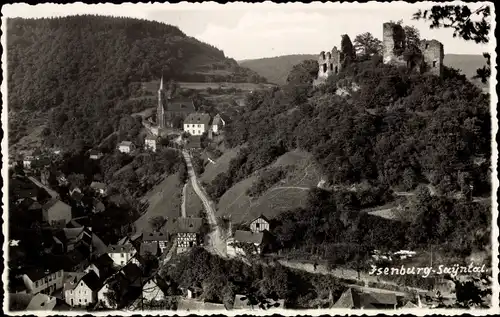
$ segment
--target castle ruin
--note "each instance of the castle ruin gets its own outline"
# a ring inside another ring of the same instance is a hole
[[[411,69],[419,71],[421,73],[430,73],[441,77],[443,70],[443,63],[444,53],[443,44],[436,40],[421,40],[419,46],[420,54],[413,56],[409,59],[404,57],[406,46],[406,36],[403,26],[392,22],[383,23],[383,64],[391,64],[399,66],[405,66]],[[318,61],[319,69],[317,79],[313,82],[314,86],[324,83],[330,75],[338,74],[341,69],[342,53],[335,46],[330,53],[322,51],[319,55]]]

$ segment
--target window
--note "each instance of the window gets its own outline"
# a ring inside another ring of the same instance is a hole
[[[339,73],[338,72],[338,66],[335,66],[335,74]]]
[[[426,49],[428,49],[429,45],[430,44],[426,43],[425,48]]]
[[[330,64],[330,71],[333,71],[333,64]]]
[[[260,225],[261,224],[257,223],[255,225],[258,230],[260,226]]]
[[[38,281],[35,282],[35,287],[38,287]]]
[[[62,272],[60,270],[58,273],[58,277],[61,277],[62,276]]]
[[[121,265],[124,265],[124,261],[121,261]]]
[[[437,67],[437,61],[433,61],[433,67]]]
[[[80,304],[82,300],[80,298],[79,300]]]
[[[327,70],[327,64],[325,64],[327,63],[323,64],[323,72],[324,74]]]
[[[124,256],[124,254],[122,252],[121,255],[122,259]]]
[[[202,125],[198,124],[198,128],[202,127],[200,126]]]

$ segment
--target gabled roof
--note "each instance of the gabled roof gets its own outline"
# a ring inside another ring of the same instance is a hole
[[[43,204],[43,209],[46,210],[54,209],[58,210],[67,209],[71,209],[71,207],[57,198],[54,198],[50,200],[44,205]]]
[[[238,242],[247,243],[251,243],[259,245],[263,242],[264,233],[263,232],[259,232],[255,233],[250,231],[237,230],[234,235],[234,240]]]
[[[33,282],[37,281],[43,278],[44,277],[61,270],[54,267],[45,268],[39,267],[35,267],[28,269],[25,273]]]
[[[242,309],[261,310],[262,308],[258,305],[250,305],[246,295],[244,295],[236,294],[234,300],[233,309]],[[273,299],[268,298],[264,308],[267,309],[284,309],[284,299],[273,300]]]
[[[261,215],[252,220],[251,223],[252,223],[259,219],[263,219],[265,221],[269,223],[270,222],[268,218],[262,214]]]
[[[166,104],[164,106],[166,112],[193,112],[196,110],[193,101],[189,99],[184,99],[179,97],[175,97],[166,100]]]
[[[114,274],[116,271],[113,266],[114,264],[113,260],[109,257],[109,255],[105,253],[100,256],[91,263],[92,264],[99,270],[99,278],[102,280],[106,279],[110,276]]]
[[[211,118],[209,114],[207,113],[200,113],[196,112],[194,113],[190,113],[186,118],[184,121],[184,124],[203,124],[208,125],[210,122]]]
[[[102,155],[102,152],[98,150],[94,149],[92,149],[89,151],[89,155]]]
[[[167,224],[166,224],[168,232],[173,233],[199,233],[203,225],[203,218],[184,218],[178,217],[180,218],[175,218],[167,220]]]
[[[85,275],[82,279],[83,282],[93,291],[98,291],[101,287],[102,285],[100,280],[96,273],[93,271],[91,271]]]
[[[146,136],[145,140],[148,140],[157,141],[157,137],[149,135],[147,136]]]
[[[100,182],[93,181],[90,186],[91,188],[96,189],[105,189],[106,187],[106,185],[104,183]]]
[[[126,244],[122,245],[109,245],[108,248],[107,252],[110,253],[123,253],[130,252],[134,250],[134,247],[130,244]]]
[[[134,144],[130,141],[123,141],[121,142],[120,142],[118,146],[128,146],[128,147]]]
[[[395,306],[397,303],[397,299],[395,294],[391,293],[363,293],[359,291],[352,288],[350,288],[344,292],[339,299],[333,306],[333,308],[358,308],[356,309],[362,308],[367,309],[380,308],[380,306]]]
[[[64,278],[63,291],[72,290],[77,286],[79,281],[84,277],[86,273],[82,272],[65,272],[64,274]]]
[[[131,263],[129,263],[123,267],[121,271],[126,279],[131,282],[134,282],[140,278],[142,274],[141,270],[136,264],[129,262]]]
[[[155,232],[149,231],[144,231],[143,234],[143,241],[168,241],[168,235],[163,232],[159,231]]]

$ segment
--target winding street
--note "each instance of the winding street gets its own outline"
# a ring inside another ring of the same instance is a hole
[[[209,235],[209,243],[207,246],[208,250],[222,257],[227,257],[227,247],[225,242],[222,237],[222,231],[217,221],[216,216],[216,210],[215,203],[211,201],[203,190],[200,184],[194,171],[189,153],[185,150],[183,150],[182,153],[186,163],[189,178],[196,194],[198,195],[202,202],[206,212],[208,222],[213,230]]]

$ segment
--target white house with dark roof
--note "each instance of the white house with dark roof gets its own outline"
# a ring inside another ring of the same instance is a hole
[[[102,285],[102,284],[95,272],[91,271],[92,272],[87,273],[80,279],[75,283],[67,287],[64,293],[65,302],[71,306],[75,306],[86,307],[93,304],[97,301],[97,293]]]
[[[147,136],[144,141],[144,146],[145,150],[150,150],[154,152],[156,152],[157,146],[157,138],[153,136]]]
[[[124,245],[109,245],[108,248],[107,253],[108,255],[113,261],[116,266],[121,267],[125,266],[128,262],[132,260],[132,259],[136,253],[136,250],[132,244],[126,244]]]
[[[133,152],[136,148],[134,144],[130,141],[123,141],[119,143],[117,147],[118,150],[123,153],[128,153]]]
[[[34,294],[41,293],[47,294],[51,294],[55,291],[63,287],[63,270],[52,268],[47,269],[39,268],[33,268],[26,271],[22,276],[23,281],[26,287],[28,293]]]
[[[209,114],[205,113],[200,113],[196,112],[190,114],[185,118],[183,126],[184,128],[183,130],[191,135],[195,136],[199,136],[204,135],[202,134],[209,131],[211,118]]]
[[[250,230],[253,232],[261,232],[265,230],[269,231],[270,230],[270,226],[269,221],[264,215],[260,215],[259,217],[253,220],[250,224]]]
[[[212,131],[214,134],[218,134],[223,129],[226,124],[226,119],[225,121],[222,115],[218,114],[214,117],[212,124]]]
[[[103,157],[103,153],[102,152],[98,150],[93,149],[89,151],[89,158],[92,160],[98,160],[102,158]]]
[[[229,249],[228,252],[239,254],[246,254],[239,244],[244,245],[249,245],[254,246],[254,250],[252,253],[261,254],[269,244],[270,240],[269,234],[267,231],[261,232],[256,232],[240,230],[237,230],[234,235],[233,239],[228,241],[229,246],[233,248],[234,250]]]

